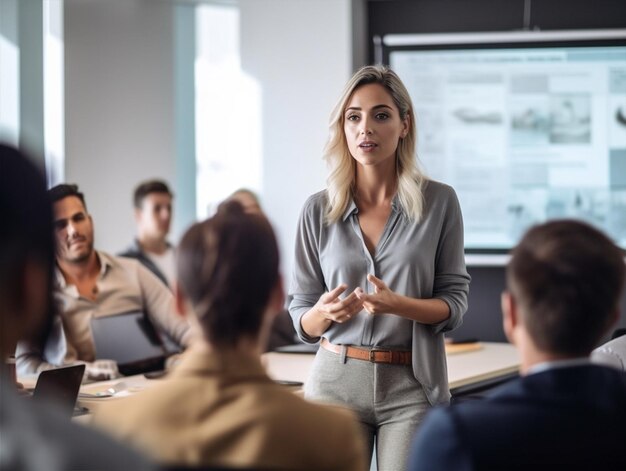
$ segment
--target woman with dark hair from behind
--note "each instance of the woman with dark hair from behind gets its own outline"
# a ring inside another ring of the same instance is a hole
[[[283,309],[274,319],[264,350],[267,351],[274,351],[282,347],[301,343],[297,336],[291,317],[286,309]],[[236,201],[243,207],[245,212],[249,214],[255,214],[265,216],[259,198],[256,193],[249,189],[245,188],[240,188],[231,194],[225,201]]]
[[[244,467],[258,469],[290,469],[361,470],[365,468],[365,452],[356,418],[348,410],[309,403],[267,376],[260,362],[261,349],[274,317],[283,307],[284,295],[279,269],[279,253],[273,230],[265,217],[246,213],[238,202],[226,202],[220,206],[215,216],[190,228],[183,237],[177,251],[178,284],[175,289],[178,313],[193,312],[193,318],[203,332],[203,338],[184,353],[178,366],[163,383],[124,401],[113,402],[96,420],[120,439],[133,443],[165,465]]]

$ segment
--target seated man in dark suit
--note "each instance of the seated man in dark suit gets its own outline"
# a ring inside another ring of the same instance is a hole
[[[522,359],[520,378],[503,386],[483,400],[433,410],[419,430],[413,445],[409,465],[410,470],[555,469],[626,469],[625,437],[626,409],[626,375],[615,369],[590,363],[589,354],[620,314],[618,304],[624,284],[625,268],[622,252],[604,235],[590,226],[579,222],[566,220],[552,222],[532,228],[513,251],[507,270],[507,290],[502,296],[503,322],[506,335],[519,349]]]

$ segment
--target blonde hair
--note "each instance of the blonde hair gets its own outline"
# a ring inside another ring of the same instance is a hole
[[[346,85],[330,117],[328,142],[325,147],[323,156],[330,168],[330,172],[327,182],[328,203],[326,217],[326,223],[332,223],[338,221],[344,213],[353,194],[356,166],[347,144],[344,131],[344,111],[355,90],[366,84],[380,84],[388,91],[399,111],[401,119],[409,118],[409,130],[406,136],[399,141],[396,153],[396,172],[398,183],[397,191],[400,204],[406,216],[415,221],[420,221],[424,208],[423,189],[426,178],[419,168],[416,153],[417,134],[412,103],[408,91],[396,73],[386,66],[377,65],[363,67],[357,71]]]

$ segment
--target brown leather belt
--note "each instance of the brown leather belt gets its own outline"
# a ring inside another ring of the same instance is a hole
[[[370,349],[360,348],[349,346],[335,345],[329,342],[326,338],[322,338],[321,345],[324,349],[337,354],[342,354],[343,349],[346,348],[346,357],[360,360],[369,361],[375,363],[382,363],[404,365],[412,365],[412,351],[383,350],[375,347]]]

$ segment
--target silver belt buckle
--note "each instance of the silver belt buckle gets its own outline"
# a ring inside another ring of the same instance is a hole
[[[384,352],[387,350],[384,350],[376,348],[373,348],[369,350],[369,361],[373,363],[376,363],[375,357],[375,353],[378,352]]]

